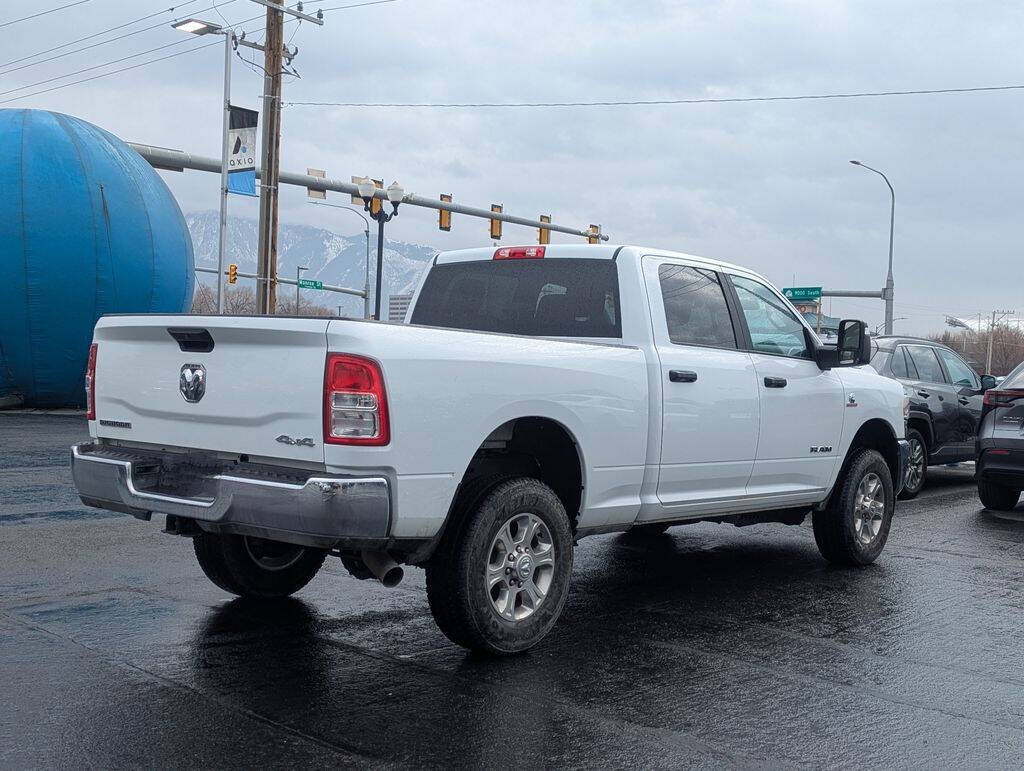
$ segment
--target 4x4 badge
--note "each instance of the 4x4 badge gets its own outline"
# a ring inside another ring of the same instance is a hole
[[[204,366],[200,364],[185,364],[181,366],[179,381],[179,389],[186,402],[195,403],[201,400],[205,394],[206,382],[206,371]]]

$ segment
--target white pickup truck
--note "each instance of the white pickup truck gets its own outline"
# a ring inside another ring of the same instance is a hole
[[[424,275],[404,325],[352,319],[162,315],[105,316],[97,323],[86,381],[91,441],[73,447],[73,476],[84,503],[149,519],[154,512],[166,515],[166,532],[193,538],[199,565],[216,585],[238,595],[272,600],[303,588],[330,554],[339,556],[352,574],[392,585],[402,578],[401,563],[425,567],[429,604],[442,631],[459,645],[503,655],[533,647],[556,622],[567,596],[575,540],[586,535],[634,529],[654,533],[688,521],[801,523],[809,513],[822,556],[840,565],[872,563],[885,544],[907,457],[904,388],[865,366],[870,346],[862,321],[843,321],[837,347],[825,347],[779,292],[760,276],[741,267],[653,248],[561,245],[472,249],[439,254]]]

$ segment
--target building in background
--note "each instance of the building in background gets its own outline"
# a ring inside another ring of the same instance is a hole
[[[394,322],[404,322],[412,297],[412,293],[389,295],[388,320]]]

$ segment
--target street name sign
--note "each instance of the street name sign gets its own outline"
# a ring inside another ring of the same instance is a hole
[[[822,293],[822,287],[792,287],[788,288],[783,288],[783,295],[788,299],[792,301],[798,301],[802,300],[809,301],[815,301],[820,300]]]
[[[323,287],[322,281],[317,280],[313,280],[301,279],[298,283],[299,288],[314,289],[322,289]]]

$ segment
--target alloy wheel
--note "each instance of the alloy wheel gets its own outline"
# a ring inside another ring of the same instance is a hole
[[[870,544],[878,535],[882,527],[886,506],[885,489],[878,474],[871,472],[863,477],[857,488],[854,505],[854,529],[859,542],[865,545]]]
[[[519,621],[529,617],[543,604],[553,581],[556,563],[556,553],[548,526],[536,515],[526,511],[511,516],[500,528],[492,541],[485,573],[485,586],[493,608],[501,617],[509,621]]]
[[[246,551],[253,562],[265,570],[274,571],[284,570],[297,562],[302,556],[305,551],[304,547],[250,536],[243,536]]]
[[[910,439],[910,455],[906,469],[905,482],[905,487],[911,490],[917,490],[922,483],[925,467],[925,457],[924,448],[921,442],[915,438]]]

